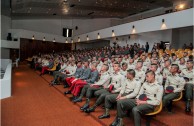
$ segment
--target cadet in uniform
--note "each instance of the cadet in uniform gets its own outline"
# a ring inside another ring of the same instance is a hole
[[[128,69],[135,69],[134,59],[132,57],[129,61],[128,65]]]
[[[122,86],[122,88],[119,94],[111,94],[106,96],[105,101],[105,113],[97,118],[100,118],[98,119],[109,118],[110,116],[109,111],[112,105],[112,103],[116,103],[119,100],[130,98],[135,98],[139,92],[139,91],[141,87],[141,82],[137,79],[135,79],[135,71],[133,69],[129,69],[128,71],[127,69],[127,79],[125,79],[125,83]]]
[[[94,105],[90,108],[86,109],[85,112],[88,113],[95,111],[95,110],[98,106],[104,102],[106,95],[111,94],[117,94],[119,93],[121,89],[121,85],[124,84],[124,79],[125,79],[123,75],[119,72],[120,70],[120,64],[117,62],[116,64],[115,62],[113,67],[115,72],[112,74],[111,79],[112,77],[111,83],[108,88],[110,89],[106,90],[108,89],[102,89],[98,91],[95,92],[95,96],[99,97],[98,98]]]
[[[120,71],[121,74],[126,77],[127,73],[128,64],[125,62],[123,62],[122,65],[122,67]]]
[[[63,70],[60,74],[56,74],[56,75],[52,83],[51,84],[51,85],[59,83],[58,82],[58,78],[62,78],[60,79],[64,80],[67,78],[65,77],[71,76],[75,73],[76,69],[75,63],[73,62],[72,62],[66,67],[67,68]]]
[[[141,81],[141,83],[143,83],[145,79],[145,72],[142,70],[143,62],[141,60],[137,61],[137,62],[135,70],[136,76],[135,78]]]
[[[186,60],[182,57],[181,59],[180,57],[180,61],[178,65],[179,65],[179,72],[180,74],[182,70],[186,68],[185,61]]]
[[[190,112],[191,111],[191,107],[190,102],[193,98],[193,93],[194,77],[194,66],[193,68],[194,62],[192,60],[188,60],[186,66],[187,68],[182,70],[181,74],[180,75],[184,77],[186,82],[185,89],[185,91],[186,105],[185,110],[186,112]]]
[[[141,114],[146,114],[151,112],[154,111],[155,106],[159,105],[161,103],[162,99],[163,92],[163,88],[155,79],[155,73],[152,71],[148,71],[146,74],[146,82],[144,82],[140,90],[136,99],[131,99],[129,98],[117,101],[117,115],[115,119],[111,125],[109,126],[123,126],[123,118],[125,117],[126,113],[126,111],[132,111],[134,119],[134,125],[136,126],[140,126],[141,124]]]
[[[148,69],[151,70],[155,73],[155,80],[158,81],[158,82],[161,86],[163,82],[163,77],[158,71],[157,73],[158,65],[156,64],[151,64],[150,68]]]
[[[179,74],[178,75],[179,66],[176,64],[172,64],[171,66],[170,73],[167,77],[165,84],[165,93],[163,97],[163,106],[166,107],[167,107],[168,111],[171,112],[172,106],[172,100],[176,99],[180,94],[180,92],[184,89],[185,81],[182,76],[181,78]]]

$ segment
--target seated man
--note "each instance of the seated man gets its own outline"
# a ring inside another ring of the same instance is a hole
[[[116,64],[115,62],[113,67],[115,72],[111,75],[112,81],[111,79],[111,84],[109,85],[109,89],[102,89],[95,92],[95,96],[99,97],[98,98],[94,105],[90,108],[83,110],[87,113],[89,113],[95,111],[95,110],[98,106],[104,102],[106,95],[113,94],[119,94],[119,93],[121,89],[121,85],[124,84],[124,80],[125,80],[124,76],[120,73],[120,64],[117,62]]]
[[[123,62],[122,65],[122,67],[120,71],[121,74],[126,77],[127,73],[128,64],[125,62]]]
[[[163,106],[166,107],[167,107],[168,111],[171,112],[172,106],[172,100],[173,100],[179,97],[181,91],[184,89],[185,81],[178,73],[179,67],[177,64],[172,64],[171,66],[170,73],[167,77],[165,84],[165,93],[163,97]]]
[[[77,67],[75,72],[72,76],[65,78],[64,84],[64,88],[68,87],[69,86],[67,82],[69,82],[69,84],[71,80],[77,78],[81,77],[82,73],[83,73],[82,62],[80,61],[77,62]]]
[[[148,69],[151,70],[155,73],[155,81],[156,79],[161,86],[163,83],[163,77],[158,71],[157,73],[158,65],[156,64],[151,64],[150,68]]]
[[[117,102],[117,115],[115,119],[111,125],[109,126],[123,126],[123,118],[125,117],[126,113],[126,111],[132,111],[134,119],[134,125],[136,126],[140,126],[141,124],[141,114],[147,114],[154,111],[155,106],[159,105],[161,103],[162,99],[163,92],[163,88],[155,79],[155,73],[152,71],[148,71],[146,74],[146,80],[143,84],[136,99],[132,99],[128,98],[119,100]]]
[[[58,80],[59,78],[62,82],[66,77],[71,76],[75,73],[76,69],[75,62],[73,61],[65,68],[67,69],[64,69],[61,73],[57,74],[56,75],[53,81],[52,81],[51,85],[58,84],[59,83]]]
[[[194,62],[192,60],[188,60],[186,65],[186,69],[183,69],[180,75],[183,76],[186,82],[185,89],[185,95],[186,105],[185,110],[186,112],[190,112],[191,111],[191,107],[190,102],[193,98],[193,93],[194,77],[194,66],[193,68]]]
[[[143,65],[143,62],[140,60],[138,60],[135,68],[135,72],[136,74],[135,78],[141,81],[141,83],[143,83],[145,79],[145,73],[142,69]]]
[[[71,92],[73,95],[74,99],[72,100],[76,99],[79,94],[81,90],[84,86],[85,85],[89,85],[94,83],[98,78],[98,74],[99,74],[96,67],[97,67],[97,64],[96,63],[92,63],[91,66],[91,70],[90,77],[86,80],[82,80],[80,79],[76,80],[75,84],[73,85],[75,85],[73,90]]]
[[[82,110],[88,108],[89,106],[90,99],[95,91],[105,88],[108,88],[108,86],[110,82],[110,76],[108,72],[107,72],[109,67],[107,66],[109,65],[103,64],[101,70],[101,75],[99,80],[93,84],[89,85],[85,85],[81,92],[80,96],[79,98],[74,100],[74,102],[81,102],[84,95],[86,92],[86,103],[83,107],[79,108]]]
[[[119,100],[130,98],[135,98],[139,92],[139,91],[141,87],[141,82],[139,80],[135,79],[135,71],[131,69],[130,69],[128,70],[127,71],[127,79],[125,79],[125,82],[123,86],[122,84],[122,88],[119,94],[111,94],[106,96],[105,101],[105,113],[97,118],[100,118],[98,119],[109,118],[110,116],[109,111],[112,105],[112,103],[116,103]]]
[[[67,66],[67,64],[63,61],[58,64],[59,66],[60,64],[60,69],[58,71],[54,71],[53,74],[54,77],[58,74],[62,72]]]
[[[83,80],[87,80],[89,78],[91,71],[91,69],[89,67],[89,62],[87,61],[85,61],[84,64],[83,72],[81,76],[78,78],[72,77],[71,79],[67,79],[66,81],[67,83],[70,87],[68,91],[64,92],[64,94],[70,94],[73,89],[75,85],[75,82],[79,79]]]

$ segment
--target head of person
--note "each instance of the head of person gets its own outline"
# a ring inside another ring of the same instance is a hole
[[[135,61],[134,60],[132,57],[129,61],[130,65],[131,64]]]
[[[94,62],[91,64],[91,70],[96,70],[97,64],[98,63]]]
[[[89,61],[85,61],[83,65],[86,69],[89,65]]]
[[[128,64],[124,62],[123,64],[122,62],[122,70],[125,71],[126,71],[127,67],[128,69]]]
[[[139,53],[135,54],[134,59],[136,59],[140,56],[137,54]]]
[[[171,64],[171,60],[165,60],[164,65],[165,67],[169,67]]]
[[[185,64],[185,60],[182,56],[182,58],[180,58],[180,64]]]
[[[156,64],[151,64],[149,70],[154,71],[152,72],[156,72],[158,68],[158,65]]]
[[[101,68],[101,71],[105,72],[108,71],[109,67],[107,64],[103,64]]]
[[[152,64],[158,64],[159,62],[157,58],[155,58],[152,60]]]
[[[155,52],[152,54],[152,58],[157,58],[157,53]]]
[[[179,66],[176,64],[172,64],[170,70],[170,71],[172,74],[176,74],[179,70]]]
[[[128,71],[127,69],[127,78],[131,80],[134,78],[135,78],[135,71],[133,69],[129,69]]]
[[[136,69],[141,69],[143,65],[143,62],[140,60],[139,60],[136,65]]]
[[[83,62],[79,61],[78,60],[77,65],[78,68],[81,67],[82,63]]]
[[[123,62],[122,61],[122,57],[119,57],[118,60],[119,63]]]
[[[190,60],[188,60],[186,64],[187,69],[192,69],[194,64],[194,61]]]
[[[187,57],[188,56],[188,52],[184,52],[183,55],[183,57]]]
[[[174,62],[177,58],[177,57],[173,52],[172,56],[172,60],[174,60]]]
[[[150,83],[153,83],[155,80],[155,72],[154,72],[150,70],[146,72],[146,81]]]
[[[71,63],[72,66],[76,64],[75,63],[73,60]]]
[[[115,62],[113,66],[114,71],[117,72],[120,70],[120,64],[117,62]]]

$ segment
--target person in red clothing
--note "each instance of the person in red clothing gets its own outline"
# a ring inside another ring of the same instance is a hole
[[[77,63],[77,68],[75,74],[70,77],[68,77],[65,79],[65,83],[64,88],[69,87],[67,86],[71,86],[71,82],[76,78],[82,77],[81,76],[83,72],[82,63],[83,62],[79,61]]]
[[[47,70],[52,68],[54,64],[54,62],[52,58],[48,59],[50,58],[47,57],[42,67],[42,70],[40,76],[46,73],[44,72],[47,71]]]
[[[68,85],[70,85],[70,87],[68,91],[64,92],[64,94],[70,94],[71,92],[74,88],[76,81],[81,80],[87,80],[89,78],[91,71],[91,69],[89,67],[89,63],[90,62],[86,61],[84,63],[84,69],[82,75],[78,78],[71,77],[73,78],[69,80],[69,83],[67,80]]]
[[[79,79],[75,82],[75,86],[73,90],[71,92],[75,98],[78,96],[81,90],[84,86],[88,84],[92,84],[96,82],[94,81],[97,81],[99,73],[98,72],[97,67],[97,63],[95,62],[93,63],[92,63],[91,67],[91,71],[90,76],[87,80],[83,80]]]

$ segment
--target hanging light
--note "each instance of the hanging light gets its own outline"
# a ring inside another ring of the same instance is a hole
[[[35,38],[33,34],[32,38],[34,41]]]
[[[55,42],[55,38],[54,37],[53,42]]]
[[[100,39],[101,37],[100,38],[100,34],[99,32],[97,38]]]
[[[87,41],[89,41],[89,38],[87,34]]]
[[[132,34],[136,33],[136,30],[134,24],[132,27]]]
[[[66,43],[68,43],[67,38],[65,42]]]
[[[112,37],[115,37],[115,34],[113,29],[112,32]]]
[[[44,36],[43,41],[45,41],[46,40]]]
[[[80,42],[80,37],[78,37],[78,42]]]

